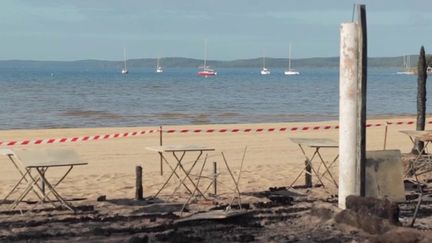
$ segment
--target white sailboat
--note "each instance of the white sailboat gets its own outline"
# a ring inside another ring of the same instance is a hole
[[[402,71],[398,71],[397,74],[410,75],[414,75],[415,73],[412,67],[411,68],[410,60],[410,56],[403,56],[403,69]]]
[[[205,45],[204,52],[205,50],[204,57],[204,62],[202,67],[199,67],[203,69],[197,72],[198,75],[203,77],[216,76],[217,74],[217,73],[214,69],[210,69],[206,62],[207,62],[207,40],[205,40]]]
[[[128,74],[128,72],[126,60],[126,49],[125,47],[123,51],[124,51],[123,55],[124,53],[124,65],[121,71],[122,74]]]
[[[291,43],[289,46],[289,57],[288,59],[289,63],[288,70],[285,70],[284,73],[286,75],[298,75],[301,73],[297,71],[296,70],[291,68]]]
[[[158,56],[157,60],[156,73],[162,73],[164,71],[161,65],[160,64],[160,59]]]
[[[260,72],[261,75],[267,75],[271,74],[270,70],[267,68],[266,67],[265,62],[265,58],[263,55],[263,66]]]

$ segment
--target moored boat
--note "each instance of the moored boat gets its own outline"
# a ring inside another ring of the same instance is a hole
[[[163,69],[161,65],[160,64],[160,58],[157,58],[157,60],[156,73],[163,73],[164,70]]]
[[[284,75],[298,75],[301,73],[297,71],[291,67],[291,43],[289,46],[289,56],[288,60],[289,60],[288,70],[286,70],[284,71]]]
[[[263,55],[263,66],[260,72],[261,75],[270,75],[271,73],[269,69],[267,68],[266,67],[265,58]]]
[[[203,69],[199,71],[198,71],[197,75],[204,77],[215,76],[217,75],[217,73],[214,69],[210,69],[208,65],[207,67],[207,40],[205,40],[205,45],[204,52],[205,50],[204,57],[204,63],[202,67],[199,67]]]
[[[124,53],[124,65],[121,71],[122,74],[128,74],[128,72],[126,60],[126,49],[125,47],[123,51],[124,51],[123,55]]]

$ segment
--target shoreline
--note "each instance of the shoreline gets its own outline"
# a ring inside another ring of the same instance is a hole
[[[319,119],[317,120],[304,120],[281,122],[259,122],[245,123],[241,122],[237,123],[185,123],[171,124],[161,125],[164,127],[182,127],[201,126],[205,127],[216,126],[243,126],[247,125],[251,126],[272,124],[276,125],[281,124],[309,124],[336,123],[339,121],[336,119]],[[27,128],[22,128],[0,129],[0,136],[2,132],[15,131],[21,131],[60,130],[75,130],[79,129],[88,130],[98,130],[96,129],[106,130],[117,129],[122,130],[127,129],[150,128],[155,128],[159,129],[160,125],[144,125],[142,126],[99,126],[85,127],[87,126],[79,127],[49,127]],[[372,115],[368,116],[367,122],[371,122],[385,120],[390,120],[403,119],[401,120],[411,119],[415,120],[417,115],[409,114],[399,114],[395,115],[391,114],[380,114],[378,115]],[[432,117],[432,113],[427,113],[425,117]]]

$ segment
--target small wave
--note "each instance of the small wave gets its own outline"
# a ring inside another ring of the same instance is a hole
[[[232,112],[223,112],[225,113],[221,113],[216,116],[221,117],[237,117],[242,115],[240,113]]]
[[[101,119],[122,119],[123,117],[121,115],[109,112],[103,111],[86,110],[72,109],[74,110],[69,110],[65,112],[62,113],[61,116],[74,117],[86,118]]]
[[[167,113],[159,113],[152,115],[156,118],[160,120],[175,120],[188,121],[192,124],[206,124],[210,123],[211,119],[210,118],[210,114],[202,113],[192,113],[194,114],[187,113],[169,112]]]

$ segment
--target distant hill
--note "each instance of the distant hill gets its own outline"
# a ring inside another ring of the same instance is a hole
[[[0,62],[0,68],[73,68],[78,68],[85,70],[95,68],[106,68],[110,69],[115,68],[120,68],[122,65],[122,61],[90,60],[66,61],[42,61],[20,60],[4,60]],[[294,59],[292,60],[294,68],[312,67],[339,67],[339,57],[318,57],[316,58],[310,58]],[[259,67],[262,65],[262,58],[256,58],[252,59],[247,59],[226,61],[210,60],[206,63],[215,68],[236,68]],[[194,68],[202,65],[203,61],[198,59],[178,57],[168,57],[160,59],[163,67],[185,67]],[[369,67],[402,67],[403,63],[403,57],[373,57],[368,59],[368,63]],[[156,59],[152,58],[144,58],[140,59],[129,59],[127,65],[131,68],[137,67],[146,68],[154,68],[156,64]],[[266,58],[266,66],[273,68],[280,68],[287,67],[288,59],[284,58]],[[412,66],[415,66],[418,56],[412,54],[411,59]]]

